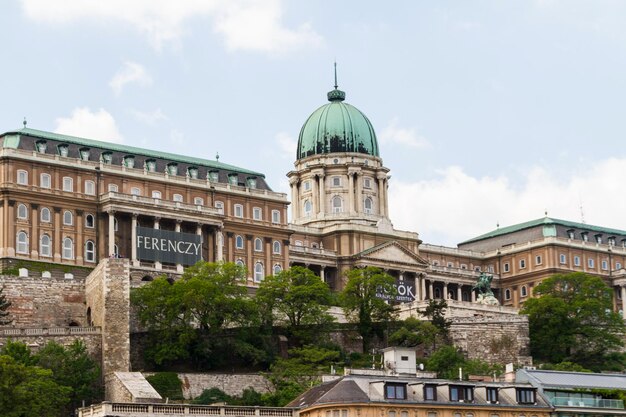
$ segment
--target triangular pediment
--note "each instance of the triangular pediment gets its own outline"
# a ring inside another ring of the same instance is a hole
[[[376,261],[383,261],[387,263],[395,263],[408,265],[423,266],[427,265],[427,261],[411,251],[396,241],[389,241],[365,250],[356,255],[357,259]]]

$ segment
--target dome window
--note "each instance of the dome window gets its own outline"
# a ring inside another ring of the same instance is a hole
[[[79,153],[80,159],[85,161],[89,160],[90,154],[90,148],[84,147],[83,147],[79,149]]]
[[[145,162],[145,169],[149,172],[155,172],[156,170],[156,160],[152,159],[147,159]]]
[[[365,179],[364,177],[364,188],[371,189],[371,178],[366,177]]]
[[[135,159],[134,155],[126,155],[123,160],[123,165],[127,168],[134,168],[135,164]]]
[[[304,213],[307,217],[311,215],[312,209],[312,204],[310,200],[306,200],[304,203]]]
[[[40,140],[36,142],[36,148],[37,152],[42,153],[46,153],[47,147],[47,142],[44,140]]]
[[[341,177],[337,176],[333,176],[335,177],[332,177],[332,186],[335,187],[340,187],[341,185]]]
[[[69,154],[69,145],[65,144],[61,144],[59,145],[58,146],[58,151],[59,155],[63,157],[67,157]]]
[[[371,198],[369,197],[367,197],[364,201],[364,210],[366,214],[373,214],[373,203]]]
[[[333,213],[339,213],[343,212],[343,202],[341,198],[342,197],[336,196],[332,198],[332,209]]]

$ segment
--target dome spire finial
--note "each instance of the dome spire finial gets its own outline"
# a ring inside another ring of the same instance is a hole
[[[335,60],[334,65],[334,90],[327,93],[328,100],[332,102],[337,101],[344,101],[345,99],[345,92],[342,91],[338,89],[337,74],[337,64]]]

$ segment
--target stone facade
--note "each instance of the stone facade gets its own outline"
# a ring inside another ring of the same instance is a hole
[[[206,374],[184,373],[179,373],[178,376],[182,383],[183,395],[185,399],[189,400],[197,397],[206,389],[217,388],[229,395],[234,396],[240,396],[246,388],[251,388],[260,393],[267,393],[271,384],[263,375],[257,374]]]

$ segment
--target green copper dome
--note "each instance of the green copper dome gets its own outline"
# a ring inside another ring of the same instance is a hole
[[[300,132],[297,150],[297,160],[314,155],[321,155],[333,153],[351,152],[379,156],[378,146],[375,132],[369,119],[360,111],[349,104],[344,103],[346,93],[336,88],[328,93],[329,103],[322,106],[313,112],[305,122]]]

